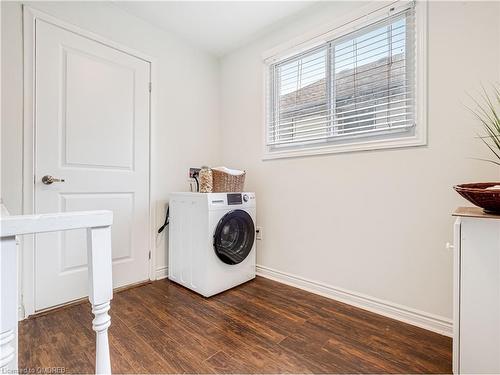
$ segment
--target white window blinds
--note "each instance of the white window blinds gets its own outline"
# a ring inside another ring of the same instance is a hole
[[[271,65],[270,70],[266,146],[273,148],[301,147],[329,142],[343,142],[357,138],[392,136],[404,132],[411,133],[415,123],[415,36],[414,11],[412,7],[396,14],[391,14],[381,21],[325,43],[320,46]]]

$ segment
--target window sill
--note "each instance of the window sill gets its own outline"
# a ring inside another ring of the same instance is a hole
[[[318,155],[342,153],[355,152],[369,151],[387,149],[405,148],[423,146],[427,145],[427,141],[424,136],[420,137],[415,136],[409,137],[380,141],[369,141],[346,144],[331,144],[319,146],[309,147],[305,149],[292,149],[280,151],[277,150],[271,151],[266,148],[263,155],[262,160],[269,160],[287,158],[292,158]]]

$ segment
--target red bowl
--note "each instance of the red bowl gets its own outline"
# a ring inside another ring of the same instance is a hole
[[[500,215],[500,189],[491,190],[487,190],[488,187],[500,185],[500,182],[487,182],[485,183],[473,183],[456,185],[453,187],[459,194],[470,202],[486,211],[484,212]]]

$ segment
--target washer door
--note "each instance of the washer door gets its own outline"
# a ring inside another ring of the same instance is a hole
[[[255,233],[255,229],[253,221],[249,214],[242,210],[234,210],[223,216],[217,225],[214,235],[214,249],[216,254],[220,260],[227,264],[233,265],[241,262],[247,257],[251,250],[254,242]]]

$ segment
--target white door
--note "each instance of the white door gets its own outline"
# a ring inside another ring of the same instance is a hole
[[[37,19],[36,24],[35,93],[35,213],[41,213],[104,209],[112,210],[114,215],[112,230],[113,278],[114,288],[146,280],[149,276],[148,228],[149,224],[149,102],[150,63],[119,50]],[[35,243],[35,309],[40,310],[87,296],[87,263],[85,230],[64,232],[37,235]],[[65,181],[43,184],[43,176],[51,176]]]

